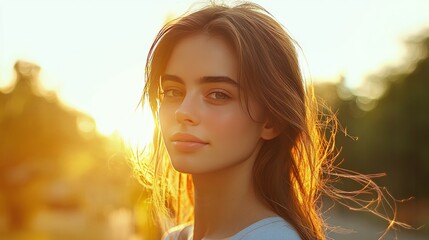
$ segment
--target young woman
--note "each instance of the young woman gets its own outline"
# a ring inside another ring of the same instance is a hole
[[[325,134],[317,118],[317,110],[311,88],[304,84],[300,71],[293,41],[278,22],[266,11],[258,5],[248,3],[232,7],[212,5],[171,22],[162,28],[151,47],[147,60],[146,73],[147,80],[142,100],[150,103],[156,125],[153,144],[146,155],[147,161],[140,162],[143,180],[152,190],[154,208],[165,223],[170,218],[177,227],[167,232],[164,239],[275,239],[324,239],[325,228],[319,210],[319,195],[331,191],[324,183],[329,176],[331,165],[332,141],[324,139]]]

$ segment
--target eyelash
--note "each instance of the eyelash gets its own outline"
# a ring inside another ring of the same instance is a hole
[[[182,97],[183,95],[182,91],[176,88],[170,88],[168,89],[167,89],[161,92],[161,96],[162,95],[165,97],[171,98]],[[175,95],[170,95],[170,93],[172,94],[177,93],[178,91],[180,95],[179,96]]]
[[[209,99],[216,100],[227,100],[231,98],[228,94],[223,91],[217,90],[213,91],[212,91],[207,95]],[[222,98],[210,97],[212,95],[218,95],[216,94],[221,94]]]
[[[228,93],[223,90],[211,90],[206,96],[207,100],[210,101],[226,101],[232,98]],[[177,88],[166,88],[165,90],[161,91],[160,95],[161,94],[163,98],[167,98],[171,99],[178,98],[183,98],[185,94],[184,95],[183,91]],[[220,98],[218,98],[219,96],[220,94]]]

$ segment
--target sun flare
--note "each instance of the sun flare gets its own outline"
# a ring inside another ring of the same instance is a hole
[[[154,128],[154,124],[151,112],[149,106],[142,106],[140,101],[142,92],[144,85],[144,76],[143,71],[144,67],[144,63],[138,63],[133,66],[113,76],[106,80],[102,87],[100,87],[94,95],[91,102],[86,110],[94,117],[97,125],[97,131],[104,135],[119,134],[126,144],[133,147],[143,147],[151,141]]]
[[[148,107],[144,107],[143,110],[139,110],[135,112],[131,115],[129,119],[118,127],[118,131],[121,136],[128,145],[135,148],[136,147],[141,148],[145,146],[151,142],[154,128],[154,124],[152,116]]]

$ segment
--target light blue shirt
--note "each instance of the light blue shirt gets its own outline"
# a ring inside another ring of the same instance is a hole
[[[301,240],[301,239],[295,229],[287,222],[282,218],[277,216],[263,219],[245,228],[233,236],[226,239],[230,240]],[[192,240],[192,237],[186,238],[180,237],[180,233],[185,229],[189,231],[191,226],[183,227],[177,230],[177,227],[174,231],[170,231],[164,239],[167,240],[179,240],[183,239]]]
[[[293,227],[282,218],[280,217],[269,217],[271,218],[266,218],[259,221],[247,227],[236,234],[229,239],[231,240],[301,240],[301,239]]]

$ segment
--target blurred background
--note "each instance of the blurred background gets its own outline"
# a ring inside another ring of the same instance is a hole
[[[204,1],[165,1],[74,0],[0,0],[0,239],[159,239],[160,233],[148,214],[145,203],[146,192],[134,177],[129,151],[148,142],[153,126],[150,114],[137,106],[144,82],[144,67],[146,54],[157,32],[164,22],[183,13],[188,9],[204,5]],[[299,53],[305,78],[315,82],[317,93],[336,113],[347,134],[338,133],[337,140],[343,167],[367,174],[386,173],[385,177],[376,180],[379,185],[387,188],[395,199],[413,199],[396,204],[396,218],[418,229],[392,231],[383,239],[429,239],[429,190],[425,186],[429,181],[429,23],[429,1],[422,0],[402,1],[356,1],[330,0],[326,1],[255,1],[269,10],[287,29],[300,46]],[[378,239],[389,223],[369,213],[358,213],[336,206],[326,213],[327,222],[338,231],[327,234],[334,239]]]

